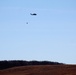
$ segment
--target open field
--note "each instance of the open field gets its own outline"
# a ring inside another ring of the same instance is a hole
[[[34,65],[30,66],[27,66],[15,67],[3,70],[0,70],[0,75],[76,75],[76,65]]]

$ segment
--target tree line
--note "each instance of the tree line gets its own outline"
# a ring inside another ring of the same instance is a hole
[[[5,61],[0,61],[0,70],[1,70],[14,67],[21,66],[36,65],[62,65],[63,63],[54,62],[48,61],[29,61],[17,60],[13,60],[7,61],[9,60],[3,60]]]

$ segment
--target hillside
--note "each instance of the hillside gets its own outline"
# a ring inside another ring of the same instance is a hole
[[[0,75],[76,75],[76,65],[33,65],[29,66],[25,66],[15,67],[3,70],[0,70]]]

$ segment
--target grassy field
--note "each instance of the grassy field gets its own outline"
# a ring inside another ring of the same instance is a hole
[[[31,66],[27,66],[15,67],[3,70],[0,70],[0,75],[76,75],[76,65],[34,65],[36,66],[33,65]]]

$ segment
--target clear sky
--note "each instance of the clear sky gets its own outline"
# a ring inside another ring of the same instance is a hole
[[[42,60],[55,61],[59,62],[72,64],[76,64],[76,0],[0,0],[0,60]],[[37,13],[37,16],[31,16],[30,13]],[[28,22],[28,24],[25,23]]]

